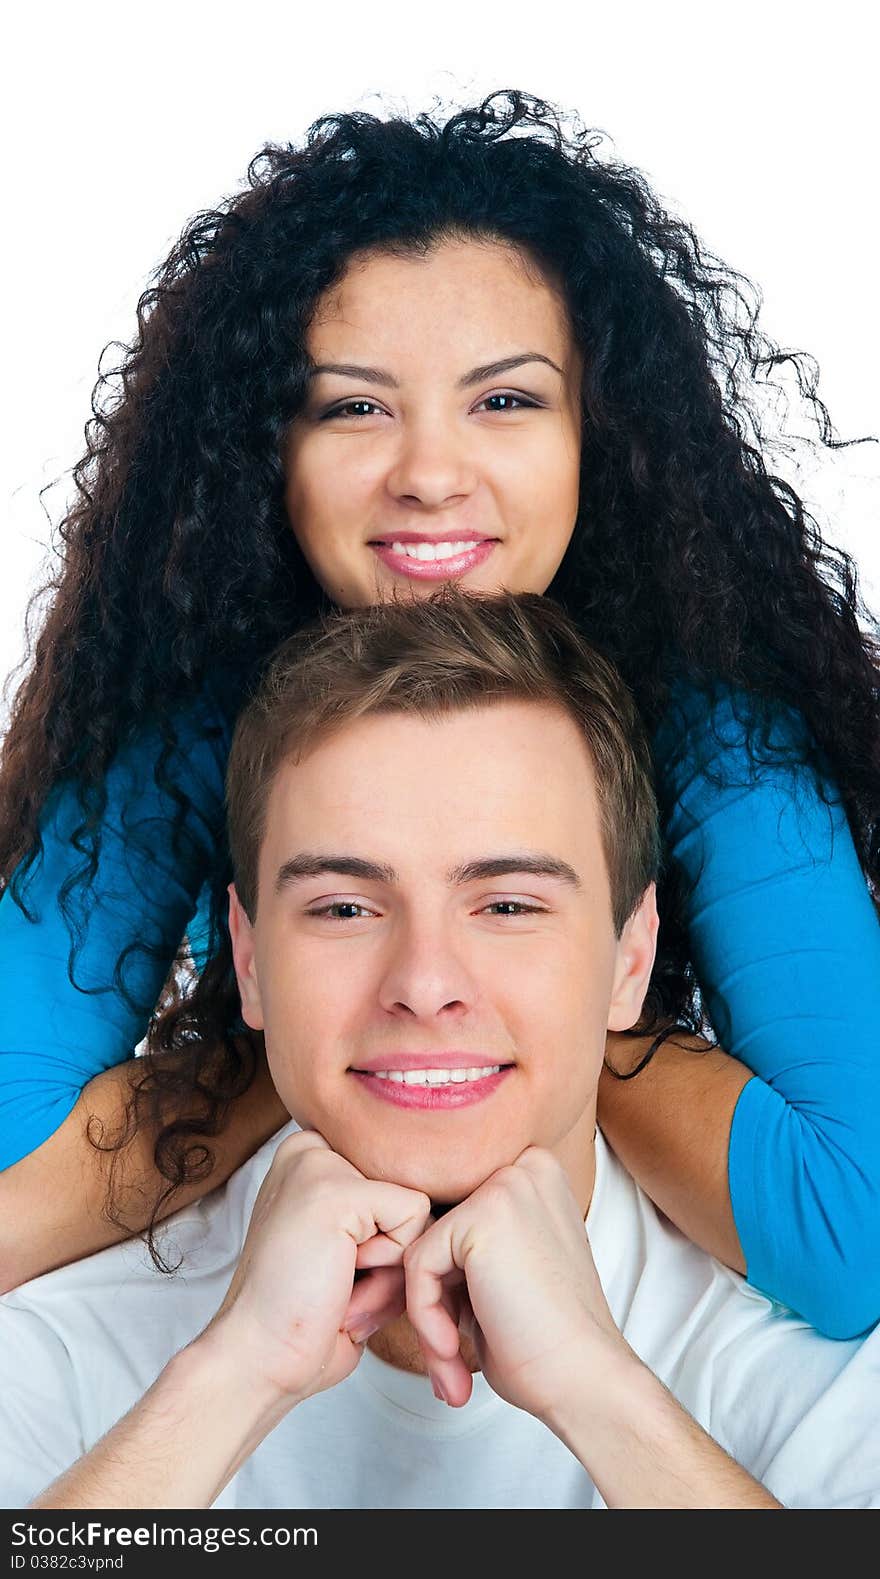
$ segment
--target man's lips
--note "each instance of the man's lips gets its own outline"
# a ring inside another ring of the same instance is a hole
[[[462,1070],[458,1080],[449,1079],[441,1083],[422,1081],[411,1083],[403,1079],[383,1078],[377,1073],[350,1069],[355,1081],[373,1098],[405,1110],[432,1113],[470,1108],[489,1099],[504,1083],[513,1065],[496,1066],[471,1065],[470,1068],[485,1068],[485,1073],[476,1078],[465,1078]]]
[[[497,1057],[457,1050],[448,1050],[429,1053],[385,1053],[363,1061],[358,1065],[349,1067],[351,1072],[362,1073],[371,1073],[378,1071],[424,1069],[488,1068],[500,1064],[505,1068],[511,1061]]]

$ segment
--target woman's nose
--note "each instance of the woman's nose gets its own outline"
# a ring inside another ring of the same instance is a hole
[[[437,508],[470,495],[476,487],[477,473],[466,435],[458,430],[457,423],[417,423],[404,430],[387,479],[388,490],[402,503],[429,508]]]

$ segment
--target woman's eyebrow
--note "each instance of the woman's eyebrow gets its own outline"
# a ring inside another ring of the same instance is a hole
[[[529,362],[542,362],[564,377],[564,371],[551,359],[542,353],[530,351],[478,367],[462,377],[458,382],[458,387],[464,388],[482,382],[486,379],[493,378]]]
[[[563,369],[543,353],[529,351],[476,367],[456,381],[458,388],[466,388],[502,374],[530,362],[542,362],[564,377]],[[313,378],[323,374],[331,374],[358,379],[371,384],[399,389],[399,382],[389,371],[365,365],[346,363],[324,363],[313,366],[309,371],[309,376]]]
[[[314,378],[322,374],[334,374],[361,380],[365,382],[394,388],[398,388],[399,384],[392,374],[379,368],[347,363],[324,363],[311,366],[308,377]]]

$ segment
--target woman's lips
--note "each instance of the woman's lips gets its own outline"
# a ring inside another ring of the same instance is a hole
[[[362,1087],[378,1099],[406,1108],[432,1111],[454,1109],[483,1101],[497,1090],[513,1066],[507,1064],[497,1072],[476,1080],[438,1085],[406,1084],[380,1078],[362,1071],[350,1070]]]
[[[461,577],[487,560],[498,543],[498,539],[484,539],[473,548],[450,557],[433,560],[419,560],[393,550],[390,542],[373,542],[369,544],[378,557],[393,573],[409,579],[433,581],[444,581]]]

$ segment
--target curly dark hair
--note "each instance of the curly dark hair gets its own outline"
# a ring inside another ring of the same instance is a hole
[[[175,840],[185,840],[189,802],[167,773],[181,713],[219,667],[233,713],[282,639],[328,606],[299,549],[282,501],[284,436],[305,399],[309,366],[304,337],[318,298],[366,249],[426,249],[443,236],[475,236],[513,242],[561,284],[584,362],[581,505],[570,545],[551,588],[591,643],[615,662],[633,692],[649,731],[657,725],[681,672],[702,688],[723,681],[748,693],[750,752],[770,754],[770,719],[780,703],[801,711],[809,735],[802,755],[835,778],[872,893],[880,875],[877,650],[849,556],[827,544],[794,488],[768,468],[760,386],[787,369],[823,445],[838,446],[810,357],[776,347],[759,328],[759,297],[747,280],[706,251],[689,225],[667,214],[641,174],[604,153],[604,139],[521,91],[503,90],[445,120],[338,113],[316,121],[301,147],[268,145],[251,162],[246,190],[191,222],[139,301],[136,338],[96,385],[84,457],[74,471],[78,497],[60,528],[60,556],[48,613],[15,702],[0,764],[0,879],[26,910],[28,875],[41,854],[40,817],[52,789],[73,782],[82,816],[73,841],[83,860],[60,896],[71,929],[73,973],[78,924],[73,889],[90,886],[97,868],[108,766],[149,721],[165,743],[154,771],[177,805]],[[150,1099],[164,1116],[155,1161],[169,1184],[155,1211],[182,1182],[211,1172],[206,1138],[219,1132],[230,1103],[252,1079],[255,1049],[242,1033],[223,915],[229,856],[218,847],[212,876],[214,949],[209,963],[183,999],[172,985],[152,1029],[152,1055],[136,1095],[134,1124]],[[700,1025],[694,979],[670,871],[661,894],[663,926],[647,1021]]]

